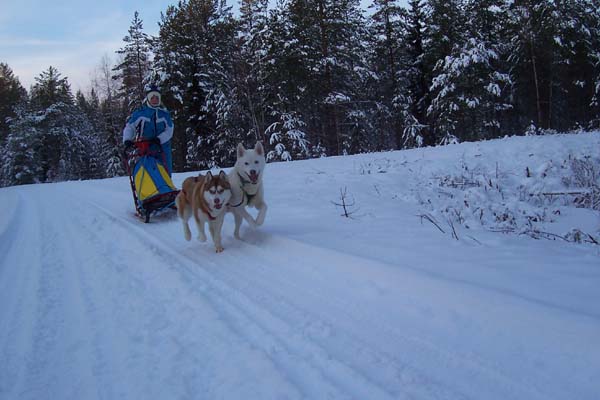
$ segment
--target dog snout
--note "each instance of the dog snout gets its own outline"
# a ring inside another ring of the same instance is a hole
[[[214,200],[215,204],[218,204],[222,201],[218,198],[215,198]]]

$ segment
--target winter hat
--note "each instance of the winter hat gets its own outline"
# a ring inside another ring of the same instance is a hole
[[[150,105],[150,99],[155,96],[157,96],[159,100],[159,104],[160,104],[161,96],[161,94],[157,86],[153,85],[151,86],[150,86],[146,92],[146,100]]]

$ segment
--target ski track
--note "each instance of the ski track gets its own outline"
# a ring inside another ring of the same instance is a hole
[[[18,382],[22,381],[23,377],[22,366],[31,350],[32,341],[20,332],[30,332],[34,321],[30,317],[37,306],[37,297],[30,294],[37,292],[37,277],[39,265],[23,265],[18,262],[22,257],[24,246],[18,246],[13,243],[24,243],[38,239],[39,232],[35,226],[20,223],[18,216],[24,209],[21,203],[25,196],[18,196],[17,207],[14,211],[9,222],[6,226],[0,242],[2,262],[3,266],[0,270],[0,297],[3,311],[0,315],[0,358],[3,364],[0,368],[0,398],[9,398],[8,394],[14,392]],[[41,259],[35,247],[28,259]],[[37,210],[31,210],[35,218]],[[15,293],[22,293],[18,296],[11,295]]]
[[[217,278],[205,269],[197,270],[197,264],[192,253],[183,257],[172,250],[158,255],[164,259],[164,263],[173,265],[173,260],[177,260],[175,271],[182,275],[182,282],[196,282],[201,288],[210,283],[209,289],[203,289],[211,293],[210,299],[221,316],[227,316],[227,324],[237,335],[250,341],[249,345],[259,349],[280,370],[286,371],[289,380],[296,383],[297,388],[304,388],[303,398],[365,398],[386,399],[397,398],[372,382],[360,371],[334,358],[319,345],[303,334],[298,334],[296,327],[274,315],[265,307],[264,303],[250,298],[238,289],[234,289],[229,282],[224,282],[223,277]],[[149,236],[142,230],[141,234],[145,235],[143,243],[151,242],[151,249],[162,245],[155,237]],[[138,224],[128,221],[119,221],[129,230],[139,228]],[[211,261],[207,266],[212,269],[218,269],[219,265]],[[111,213],[100,206],[96,206],[111,218]],[[329,389],[328,393],[323,393],[324,386]],[[303,324],[310,320],[305,317]]]
[[[277,369],[286,371],[290,380],[297,383],[296,388],[308,388],[308,392],[302,394],[302,398],[316,398],[323,395],[323,387],[328,388],[327,398],[352,398],[362,386],[357,386],[348,391],[342,387],[348,376],[343,373],[339,376],[329,374],[327,370],[333,366],[343,370],[347,374],[352,375],[362,383],[366,380],[358,374],[341,365],[330,365],[321,353],[305,344],[314,359],[303,359],[303,351],[294,352],[294,348],[278,337],[278,332],[273,332],[274,324],[284,332],[284,337],[288,335],[293,336],[291,329],[271,316],[267,315],[268,323],[258,324],[260,312],[265,313],[265,310],[250,303],[244,295],[226,284],[205,273],[199,276],[190,269],[196,267],[195,261],[189,257],[182,257],[174,252],[156,254],[163,259],[165,264],[171,263],[174,271],[181,275],[181,282],[193,282],[201,287],[203,292],[210,293],[210,297],[206,298],[224,319],[227,326],[242,340],[248,341],[248,346],[252,348],[259,348],[263,356],[273,363]],[[376,398],[392,398],[376,386],[371,386],[364,395],[370,394]],[[151,247],[162,245],[152,237],[146,237],[144,241],[154,242]],[[280,353],[284,353],[286,358],[274,357]],[[211,266],[218,266],[211,262]],[[376,394],[381,391],[380,397]],[[173,264],[174,259],[178,261]]]
[[[552,399],[560,396],[503,371],[491,361],[463,351],[444,348],[397,325],[401,310],[387,316],[373,314],[380,293],[386,289],[366,283],[359,287],[350,276],[338,278],[354,287],[330,291],[328,266],[306,263],[302,256],[308,251],[382,269],[390,268],[384,263],[348,255],[262,232],[243,231],[250,238],[244,243],[225,237],[226,252],[215,256],[212,244],[186,243],[182,238],[179,222],[164,221],[146,225],[106,207],[97,199],[115,195],[97,187],[62,185],[33,186],[18,194],[18,205],[0,237],[0,297],[4,311],[0,316],[0,399],[93,399],[136,398],[142,393],[146,399],[445,399],[478,399],[483,390],[493,399]],[[432,312],[426,305],[398,304],[419,311],[424,319]],[[421,274],[421,279],[453,286],[461,283]],[[40,262],[20,268],[8,268],[23,258]],[[495,296],[506,296],[517,302],[531,301],[493,291]],[[70,210],[55,214],[48,203]],[[134,252],[139,262],[133,265],[126,263]],[[350,288],[359,291],[359,301],[352,298]],[[25,246],[28,242],[42,243],[42,248]],[[528,306],[543,309],[549,305],[532,303]],[[159,230],[172,236],[158,237]],[[94,254],[87,254],[92,242]],[[130,238],[126,242],[113,238]]]
[[[199,389],[205,392],[206,398],[222,398],[223,396],[218,393],[218,388],[212,388],[208,387],[200,388],[194,387],[193,381],[197,380],[197,371],[210,371],[212,368],[206,368],[206,358],[199,360],[196,358],[207,353],[207,349],[211,347],[212,342],[207,339],[207,343],[203,344],[205,348],[197,352],[189,351],[195,347],[193,343],[183,342],[181,338],[177,338],[178,333],[176,330],[173,334],[169,334],[169,339],[174,341],[180,358],[175,365],[185,364],[185,357],[190,358],[191,366],[188,371],[192,374],[183,379],[191,382],[183,386],[189,387],[186,398],[196,398],[195,394]],[[170,295],[162,297],[160,302],[145,297],[144,301],[152,303],[161,304],[162,311],[159,313],[154,312],[152,319],[152,324],[149,328],[154,329],[155,326],[164,327],[177,326],[171,321],[165,321],[165,315],[181,315],[181,310],[182,306],[177,299],[197,298],[203,293],[196,288],[191,287],[183,282],[177,282],[175,291],[177,295]],[[145,246],[151,254],[152,257],[160,257],[160,242],[148,244],[148,240],[152,241],[140,228],[137,222],[124,221],[113,217],[111,214],[104,211],[112,226],[115,224],[124,232],[130,232],[133,241],[127,245],[134,248],[137,246]],[[223,321],[223,313],[221,308],[216,308],[211,304],[209,304],[213,309],[206,310],[198,309],[197,302],[183,305],[183,313],[192,316],[202,315],[203,319],[212,312],[212,317],[215,321],[219,321],[221,326],[225,322],[225,324],[231,331],[232,324],[228,321]],[[242,345],[233,345],[232,343],[243,341],[243,337],[236,332],[236,337],[227,341],[225,347],[234,347]],[[243,345],[242,353],[249,353],[253,358],[257,358],[256,350],[248,345]],[[137,281],[139,285],[144,285],[155,280],[150,276],[146,276],[144,280],[141,274]],[[154,298],[156,294],[161,292],[161,287],[153,286],[151,293]],[[204,379],[199,379],[202,384],[209,383],[214,380],[210,375]],[[249,388],[245,388],[245,393],[239,393],[236,398],[246,398]],[[169,259],[164,259],[164,265],[169,265],[173,261]],[[224,361],[214,364],[212,370],[218,370],[218,365]],[[264,360],[254,360],[253,363],[264,363]],[[174,381],[178,379],[179,373],[173,376]],[[285,392],[294,392],[289,387]],[[141,234],[140,238],[134,237],[137,233]],[[149,376],[147,380],[152,381],[153,376]],[[228,393],[226,397],[231,398],[231,393]],[[202,327],[199,327],[198,332],[203,331]],[[166,282],[160,282],[162,286]],[[200,356],[192,356],[197,353]],[[191,329],[186,327],[184,330]],[[167,268],[171,270],[172,266]],[[277,371],[268,371],[272,373]],[[169,304],[168,308],[165,304]]]
[[[282,353],[293,361],[288,367],[279,363],[278,368],[288,371],[291,377],[298,376],[305,377],[299,386],[312,387],[321,391],[325,382],[318,382],[312,386],[306,379],[315,370],[330,380],[324,387],[330,387],[330,382],[336,382],[340,386],[361,382],[363,387],[357,383],[340,397],[340,393],[333,392],[333,398],[371,398],[376,399],[420,397],[440,399],[452,399],[475,398],[476,392],[469,394],[468,385],[461,389],[465,392],[456,392],[456,388],[450,388],[447,382],[441,382],[408,364],[400,362],[396,357],[385,354],[385,347],[401,341],[405,348],[417,349],[421,357],[425,354],[435,363],[441,363],[446,368],[462,368],[471,364],[471,377],[486,381],[488,386],[500,388],[517,386],[498,398],[511,398],[517,393],[528,392],[528,398],[548,398],[526,385],[515,383],[498,372],[473,360],[452,356],[416,338],[409,338],[399,335],[388,326],[382,325],[380,319],[369,318],[367,311],[356,316],[356,304],[349,312],[344,300],[337,300],[328,292],[326,298],[314,292],[307,292],[308,285],[293,285],[294,279],[277,279],[276,267],[282,264],[267,251],[251,245],[242,245],[242,250],[264,267],[255,268],[243,276],[244,284],[240,285],[238,277],[220,263],[214,263],[211,258],[207,258],[208,264],[197,265],[194,252],[198,249],[186,252],[187,261],[167,246],[160,255],[166,263],[178,259],[177,270],[188,282],[195,278],[200,286],[210,282],[212,290],[220,295],[215,301],[220,304],[222,314],[231,316],[235,330],[255,340],[251,345],[259,347],[267,354]],[[316,304],[326,304],[332,309],[328,315],[344,315],[350,322],[348,328],[355,324],[367,324],[380,331],[380,342],[366,344],[359,338],[354,338],[343,332],[338,332],[347,348],[360,349],[364,357],[361,361],[362,367],[352,367],[352,360],[343,360],[348,354],[342,347],[337,355],[329,354],[324,350],[332,346],[331,340],[325,340],[331,328],[324,318],[313,315],[314,311],[299,309],[299,305],[288,303],[292,293],[301,296],[311,295],[318,298]],[[380,379],[368,371],[378,371],[387,368],[390,379],[376,384],[370,381]],[[302,372],[294,374],[290,368],[298,368],[298,362],[304,353],[311,356]],[[159,247],[164,243],[149,235],[143,240]],[[305,398],[318,398],[322,393],[313,390]],[[298,244],[298,256],[300,260],[306,246]],[[395,393],[390,393],[382,387],[396,387]],[[270,294],[283,287],[279,292],[287,296]],[[230,257],[231,266],[240,261]],[[300,315],[294,321],[290,315]],[[376,350],[378,343],[384,350]],[[321,336],[317,341],[310,336]],[[278,338],[288,338],[287,343]],[[286,268],[289,273],[294,268]],[[244,310],[244,315],[236,315]]]
[[[320,342],[319,350],[335,348],[336,354],[326,354],[326,359],[335,357],[349,369],[351,363],[358,364],[353,368],[362,368],[364,374],[372,375],[367,379],[378,380],[381,387],[396,387],[392,398],[401,395],[403,399],[408,394],[421,398],[452,399],[457,398],[474,398],[475,394],[468,395],[468,387],[463,388],[464,392],[457,392],[449,387],[448,383],[436,379],[410,364],[403,354],[388,354],[390,348],[409,348],[416,353],[448,368],[471,368],[471,376],[484,375],[478,378],[492,384],[500,381],[509,387],[515,384],[499,373],[474,360],[454,356],[418,338],[403,335],[381,319],[368,314],[368,309],[361,310],[360,304],[347,304],[348,298],[338,298],[334,294],[310,289],[310,285],[294,284],[296,277],[300,282],[301,276],[291,277],[287,274],[291,272],[299,273],[302,269],[286,268],[286,278],[279,277],[276,268],[282,264],[274,261],[272,255],[256,246],[243,246],[243,250],[264,266],[247,272],[242,279],[229,269],[221,269],[215,264],[214,274],[251,298],[249,303],[263,307],[251,313],[256,317],[267,312],[273,318],[284,320],[289,329],[280,336],[298,336]],[[377,341],[370,340],[368,335],[357,337],[358,332],[353,332],[352,326],[370,326],[370,331],[377,331],[379,336]],[[306,309],[306,306],[292,299],[312,297],[314,303],[327,307],[327,313],[318,309]],[[331,327],[331,316],[344,316],[337,328]],[[530,391],[529,398],[535,398],[539,394],[523,385],[519,391]],[[348,353],[347,349],[354,349],[362,357],[358,360],[348,359],[358,355]],[[356,397],[361,398],[376,398],[368,391]],[[383,381],[380,376],[382,370],[387,371],[388,379]],[[299,245],[298,256],[304,253],[303,245]],[[501,398],[511,398],[508,393]],[[300,348],[299,353],[308,352]],[[370,373],[376,370],[379,374]]]

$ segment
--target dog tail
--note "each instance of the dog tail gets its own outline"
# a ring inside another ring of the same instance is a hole
[[[175,203],[177,210],[177,215],[181,218],[183,219],[184,207],[186,203],[185,193],[181,190],[176,197],[175,199]]]

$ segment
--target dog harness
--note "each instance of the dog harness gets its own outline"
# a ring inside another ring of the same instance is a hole
[[[256,193],[254,194],[250,194],[245,190],[244,189],[244,185],[248,184],[252,185],[256,185],[259,183],[253,183],[250,181],[246,179],[241,175],[240,176],[239,171],[237,174],[243,184],[240,187],[241,190],[243,195],[242,194],[242,199],[239,204],[230,207],[237,207],[244,203],[244,195],[247,199],[247,204],[251,202],[252,200],[256,195]]]
[[[207,210],[204,206],[204,205],[203,201],[200,205],[200,209],[206,214],[208,215],[209,219],[209,220],[213,221],[217,218],[215,217],[213,217],[210,213],[210,207],[206,206],[209,208]]]

